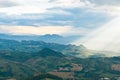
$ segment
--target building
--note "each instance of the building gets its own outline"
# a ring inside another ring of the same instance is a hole
[[[52,71],[54,72],[50,72],[48,73],[62,78],[65,80],[67,79],[68,80],[75,80],[74,77],[74,73],[72,72],[62,72]]]
[[[98,80],[110,80],[110,78],[104,77],[105,78],[101,78]]]
[[[18,79],[11,78],[9,79],[6,80],[16,80]]]
[[[111,69],[116,71],[120,71],[120,64],[113,64],[111,67]]]
[[[81,64],[72,64],[72,66],[71,70],[74,71],[81,71],[83,68]]]

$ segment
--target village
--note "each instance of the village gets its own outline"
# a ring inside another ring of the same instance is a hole
[[[55,75],[64,79],[64,80],[68,79],[69,80],[75,80],[74,73],[74,72],[81,71],[83,69],[82,64],[72,64],[71,66],[61,67],[63,66],[57,67],[59,68],[51,72],[49,72],[50,74]]]

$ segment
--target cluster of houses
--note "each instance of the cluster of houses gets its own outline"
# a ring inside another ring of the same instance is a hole
[[[64,80],[68,79],[66,80],[75,80],[74,73],[74,72],[81,71],[83,68],[81,64],[72,64],[71,66],[67,66],[63,67],[64,66],[59,66],[58,69],[48,73],[55,75],[64,79]],[[112,70],[115,70],[120,71],[120,64],[113,64],[111,67]],[[103,77],[103,78],[98,79],[100,80],[111,80],[111,79],[107,77]],[[116,76],[118,77],[114,77],[114,80],[120,80],[120,76]]]
[[[83,68],[81,64],[73,64],[70,66],[65,66],[67,67],[59,66],[58,69],[48,73],[51,73],[49,74],[55,75],[64,79],[64,80],[68,79],[66,80],[75,80],[74,76],[74,72],[79,71],[81,71]]]
[[[113,79],[111,79],[107,77],[100,78],[99,80],[120,80],[120,76],[118,76],[114,77]]]
[[[63,78],[63,80],[67,80],[65,79],[70,80],[75,80],[74,73],[74,72],[78,72],[82,70],[83,68],[82,64],[72,64],[69,66],[60,66],[56,69],[53,71],[49,72],[49,74],[55,75],[59,77]],[[111,69],[116,71],[120,71],[120,64],[113,64],[111,67]],[[111,79],[107,77],[103,77],[103,78],[98,79],[100,80],[111,80]],[[116,76],[118,77],[114,77],[114,80],[120,80],[120,76]],[[6,79],[9,80],[17,80],[15,79]]]
[[[111,67],[111,69],[116,71],[120,71],[120,64],[113,64]]]
[[[112,64],[111,66],[111,70],[118,71],[120,71],[120,64]],[[100,78],[100,80],[111,80],[111,79],[107,77],[102,77],[104,78]],[[115,78],[114,76],[114,80],[120,80],[120,76],[116,76]]]

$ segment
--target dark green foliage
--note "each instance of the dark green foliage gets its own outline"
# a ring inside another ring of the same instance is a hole
[[[28,80],[45,80],[46,78],[52,80],[64,80],[62,78],[49,74],[40,74],[42,75],[35,76],[32,78]]]
[[[48,48],[46,48],[42,49],[42,50],[38,52],[38,55],[41,57],[45,57],[50,56],[48,57],[52,56],[59,57],[64,57],[64,56],[62,53],[58,52],[57,52]]]

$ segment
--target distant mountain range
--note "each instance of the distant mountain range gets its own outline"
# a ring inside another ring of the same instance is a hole
[[[0,38],[3,39],[15,40],[19,41],[24,40],[29,40],[42,41],[52,43],[66,44],[68,44],[81,37],[79,36],[72,36],[64,37],[56,34],[52,34],[40,35],[12,35],[4,34],[0,34]]]
[[[66,45],[64,44],[50,43],[42,41],[26,40],[19,41],[13,40],[4,39],[0,39],[0,50],[4,50],[9,51],[7,50],[11,51],[15,51],[22,52],[33,53],[37,52],[43,49],[44,48],[49,48],[56,51],[63,53],[64,55],[77,57],[82,58],[91,56],[92,57],[97,57],[104,56],[102,57],[106,56],[104,55],[106,52],[106,55],[110,54],[110,51],[109,53],[107,52],[93,51],[88,49],[82,45],[76,46],[77,45],[68,44]]]
[[[32,53],[37,52],[42,49],[45,48],[49,48],[59,52],[61,52],[66,55],[79,57],[83,57],[88,56],[88,53],[90,53],[88,49],[87,49],[82,45],[78,46],[69,44],[68,45],[53,43],[47,43],[43,41],[39,41],[27,40],[18,41],[14,40],[0,39],[0,50],[5,50],[14,51],[27,52]]]

